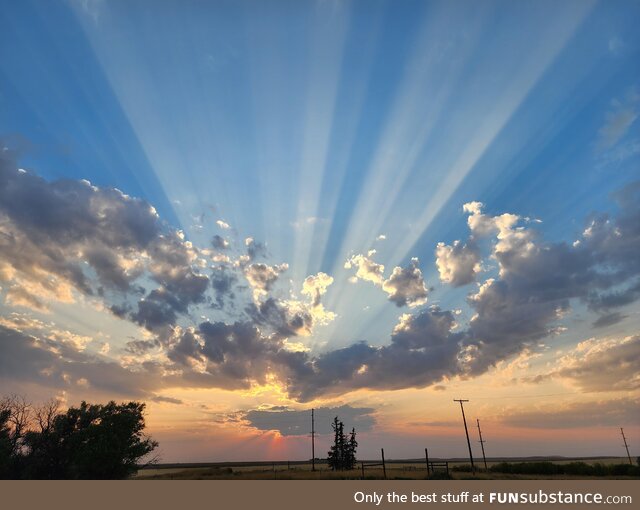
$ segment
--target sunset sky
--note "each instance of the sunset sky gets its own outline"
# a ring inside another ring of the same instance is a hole
[[[465,398],[468,424],[481,423],[488,456],[569,455],[625,455],[619,428],[624,427],[634,456],[640,454],[640,45],[639,1],[390,1],[0,0],[0,395],[19,394],[36,403],[57,397],[63,405],[133,399],[146,402],[148,431],[159,443],[162,462],[310,459],[310,409],[316,408],[317,456],[326,457],[334,415],[358,431],[359,458],[375,457],[383,446],[388,458],[421,457],[426,446],[433,457],[459,457],[468,454],[457,398]],[[470,429],[475,455],[480,455],[476,428]]]

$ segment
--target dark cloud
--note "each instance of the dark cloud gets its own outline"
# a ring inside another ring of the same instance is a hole
[[[229,248],[229,242],[226,240],[221,236],[217,234],[213,236],[212,241],[212,245],[214,249],[219,250],[225,250]]]
[[[130,197],[116,189],[95,187],[86,181],[61,180],[50,182],[22,170],[3,153],[0,158],[0,280],[9,286],[8,299],[18,304],[42,309],[50,299],[73,301],[72,290],[88,295],[104,295],[105,289],[135,295],[141,292],[139,285],[132,287],[132,283],[144,274],[160,286],[148,295],[133,315],[133,319],[151,329],[162,323],[175,323],[177,313],[186,313],[189,305],[202,302],[210,280],[195,269],[198,252],[179,234],[162,223],[152,206],[143,200]],[[115,314],[122,317],[126,304],[112,308]]]
[[[394,268],[389,278],[383,282],[383,290],[388,293],[388,299],[394,303],[399,307],[408,306],[412,307],[421,305],[427,303],[427,288],[423,278],[421,270],[418,267],[418,259],[414,258],[407,267],[403,268],[399,267]]]
[[[275,430],[285,436],[305,436],[311,433],[311,410],[292,410],[273,407],[268,409],[252,410],[240,413],[242,417],[248,422],[250,426],[263,431]],[[331,424],[336,416],[345,424],[345,429],[355,428],[357,432],[366,432],[371,430],[375,424],[374,408],[358,408],[344,405],[337,407],[322,407],[314,409],[315,429],[316,434],[332,434]]]
[[[284,302],[271,297],[262,302],[248,304],[245,311],[252,321],[259,325],[265,326],[276,333],[281,338],[296,336],[304,331],[311,331],[313,324],[313,318],[309,310],[303,307],[293,309]]]
[[[595,328],[602,328],[610,326],[618,323],[625,319],[627,316],[622,314],[618,312],[613,312],[601,316],[591,324]]]
[[[367,388],[384,390],[426,386],[460,373],[464,370],[459,359],[460,344],[465,334],[453,332],[455,322],[451,313],[433,306],[414,315],[404,315],[392,333],[390,346],[374,347],[361,342],[311,358],[307,358],[304,371],[289,380],[289,393],[303,401],[322,395],[338,394],[361,388]]]
[[[148,396],[150,391],[161,385],[160,367],[148,363],[138,372],[130,371],[115,363],[79,351],[67,344],[56,342],[45,337],[39,338],[29,336],[12,329],[0,325],[0,380],[34,383],[54,389],[70,391],[78,391],[85,388],[111,396],[115,395],[133,398],[142,398]]]
[[[267,251],[266,247],[263,243],[255,241],[253,238],[248,238],[245,240],[245,244],[249,261],[252,261],[259,257],[264,257],[267,255]]]

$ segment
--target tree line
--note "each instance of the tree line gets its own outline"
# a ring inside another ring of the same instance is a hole
[[[0,479],[124,479],[136,472],[140,460],[147,457],[159,444],[145,435],[144,403],[132,402],[117,404],[112,401],[104,405],[82,402],[79,407],[72,407],[62,412],[58,401],[51,401],[41,406],[34,406],[20,397],[13,396],[0,399]]]

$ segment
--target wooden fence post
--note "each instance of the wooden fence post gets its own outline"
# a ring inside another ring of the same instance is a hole
[[[426,461],[427,473],[428,477],[430,474],[429,461],[428,450],[429,449],[425,448],[425,455]]]

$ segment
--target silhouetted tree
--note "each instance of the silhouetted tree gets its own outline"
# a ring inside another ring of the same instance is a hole
[[[334,433],[334,442],[328,453],[328,463],[332,470],[338,470],[353,469],[356,464],[356,450],[358,445],[356,439],[355,429],[353,429],[348,440],[344,432],[344,424],[335,417],[332,426]]]
[[[136,471],[138,462],[157,447],[157,443],[144,435],[144,412],[145,404],[137,402],[118,404],[112,401],[105,405],[94,405],[84,402],[77,408],[70,408],[64,413],[59,413],[57,402],[52,401],[39,408],[33,409],[21,399],[0,400],[0,477],[6,478],[51,479],[111,479],[126,478]]]
[[[79,408],[71,408],[64,414],[56,416],[50,429],[26,433],[25,442],[29,452],[27,458],[28,478],[43,478],[104,479],[125,478],[134,473],[137,468],[137,462],[157,447],[156,442],[144,436],[143,431],[145,425],[143,414],[145,404],[136,402],[131,402],[119,405],[112,401],[105,405],[92,405],[82,402]]]
[[[10,430],[8,423],[10,415],[10,410],[6,409],[0,409],[0,479],[5,479],[9,477],[11,471],[12,453]]]
[[[347,446],[345,462],[345,469],[355,469],[357,460],[356,457],[356,452],[358,444],[356,440],[356,435],[355,428],[352,428]]]

